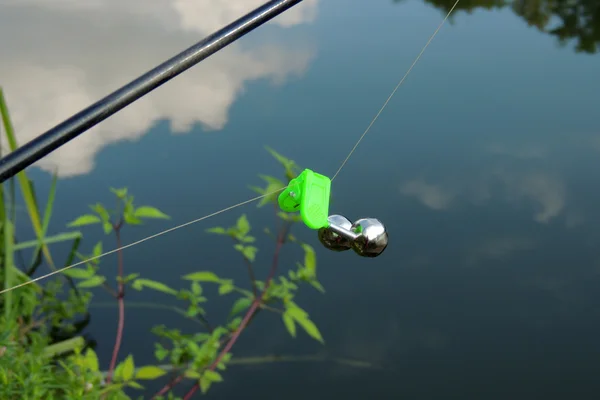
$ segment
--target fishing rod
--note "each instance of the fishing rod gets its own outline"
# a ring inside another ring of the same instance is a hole
[[[303,0],[271,0],[202,40],[100,100],[81,111],[0,159],[0,184],[11,178],[24,169],[65,144],[158,87],[252,31],[302,1]]]

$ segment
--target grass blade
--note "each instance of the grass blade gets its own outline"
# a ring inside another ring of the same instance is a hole
[[[58,176],[55,170],[52,177],[52,181],[45,210],[43,223],[42,230],[44,237],[47,233],[49,224],[52,214],[54,203]]]
[[[62,233],[48,237],[45,237],[43,243],[47,245],[66,241],[80,239],[83,237],[82,233],[78,231]],[[33,247],[37,247],[35,254],[37,254],[37,249],[39,249],[39,241],[35,240],[30,240],[32,241],[27,241],[16,244],[14,247],[15,250],[22,250]]]
[[[79,348],[80,349],[84,347],[85,343],[85,339],[81,336],[77,336],[48,346],[44,349],[43,356],[51,358],[62,355],[66,353],[72,352]]]
[[[52,270],[56,269],[47,245],[43,243],[44,234],[40,217],[33,192],[30,185],[30,181],[27,177],[25,171],[21,171],[17,175],[18,180],[35,233],[42,248],[43,254]],[[0,112],[5,132],[11,151],[15,151],[18,147],[18,146],[15,134],[9,114],[7,105],[4,96],[2,88],[0,88]]]
[[[4,210],[3,230],[4,242],[4,289],[9,289],[13,286],[14,259],[13,254],[14,256],[13,237],[14,239],[13,225],[8,217],[5,208]],[[4,294],[4,309],[6,320],[7,322],[10,318],[10,314],[12,309],[12,291],[9,291]]]

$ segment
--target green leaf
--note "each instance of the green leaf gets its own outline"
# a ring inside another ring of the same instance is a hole
[[[138,369],[135,375],[135,379],[150,380],[155,379],[160,377],[166,374],[166,371],[156,366],[145,366]]]
[[[237,251],[241,252],[244,257],[245,258],[251,262],[254,262],[255,260],[256,255],[259,249],[253,246],[244,246],[240,244],[236,244],[234,247]]]
[[[103,229],[105,234],[107,234],[111,233],[113,229],[113,225],[109,222],[108,221],[104,221],[103,224]]]
[[[217,369],[224,371],[227,367],[226,368],[226,363],[227,363],[231,360],[232,356],[232,353],[226,353],[222,358],[220,363],[217,365]]]
[[[136,279],[132,285],[133,288],[139,291],[145,287],[161,292],[168,294],[175,295],[177,294],[177,291],[164,284],[163,283],[147,279]]]
[[[305,252],[304,267],[310,272],[311,276],[315,276],[316,274],[316,255],[314,250],[310,245],[306,244],[302,244],[302,246]]]
[[[197,281],[193,281],[191,285],[191,289],[193,294],[197,296],[200,296],[202,293],[202,288],[200,284]]]
[[[158,361],[162,361],[163,360],[168,356],[169,352],[168,350],[158,343],[155,343],[155,348],[156,346],[155,352],[155,356]]]
[[[139,390],[143,390],[144,388],[145,387],[135,381],[131,381],[127,383],[127,386],[132,387]]]
[[[235,315],[249,308],[252,303],[252,299],[246,297],[242,297],[235,301],[230,312],[229,317],[230,318]]]
[[[309,283],[320,292],[323,293],[325,293],[325,290],[323,286],[319,282],[315,280],[313,280],[309,281]]]
[[[284,323],[286,328],[292,337],[296,337],[296,328],[294,320],[286,311],[282,316],[283,320]]]
[[[111,400],[133,400],[129,396],[122,391],[114,391],[116,389],[114,388],[109,387],[102,390],[101,393],[106,392],[113,390],[114,392],[112,393],[114,393],[111,398]],[[120,388],[123,386],[119,385],[116,385],[116,388]]]
[[[206,370],[203,376],[212,382],[222,382],[223,380],[222,376],[217,372],[215,371],[210,370]]]
[[[255,242],[256,238],[252,236],[246,236],[244,237],[240,237],[236,238],[241,242],[244,243],[251,243]]]
[[[170,217],[162,212],[158,209],[153,207],[147,206],[140,206],[135,210],[134,215],[135,217],[140,218],[144,218],[165,219],[170,219]]]
[[[85,356],[85,363],[88,368],[92,371],[97,372],[95,371],[99,371],[99,362],[96,354],[92,349],[88,348],[86,351]]]
[[[230,293],[234,290],[234,285],[228,282],[219,286],[218,292],[220,295],[224,295]]]
[[[187,378],[195,379],[199,379],[201,376],[198,372],[191,369],[189,369],[184,372],[184,376]]]
[[[292,301],[290,301],[285,304],[287,310],[290,314],[292,316],[300,318],[307,317],[308,313],[297,305],[297,304]]]
[[[225,228],[221,227],[214,227],[206,230],[207,233],[224,234],[228,233],[227,232],[227,230]]]
[[[309,319],[307,315],[300,317],[299,314],[293,314],[291,315],[294,319],[306,332],[310,336],[323,344],[324,342],[320,332],[315,324]],[[288,309],[288,313],[289,311],[291,309]]]
[[[198,271],[200,272],[191,273],[184,276],[183,277],[184,280],[188,280],[202,282],[221,282],[221,280],[217,275],[212,272],[208,271]]]
[[[101,203],[98,203],[90,207],[91,209],[99,215],[104,222],[109,222],[110,220],[110,215],[109,213]]]
[[[253,246],[246,246],[243,252],[243,254],[249,261],[254,262],[255,260],[256,255],[259,249]]]
[[[208,391],[210,387],[213,382],[220,382],[223,380],[221,376],[218,372],[210,370],[206,370],[203,374],[202,376],[199,380],[200,387],[203,394],[204,394]]]
[[[125,284],[133,280],[138,278],[141,275],[138,273],[133,273],[129,274],[123,278],[117,277],[118,279],[123,281],[121,282]]]
[[[132,355],[128,355],[126,359],[124,360],[123,365],[122,373],[122,377],[124,381],[127,381],[133,378],[135,369],[134,360]]]
[[[212,381],[211,381],[204,376],[202,376],[199,380],[200,387],[203,394],[206,394],[210,387],[212,383]]]
[[[123,188],[117,189],[111,188],[110,190],[120,199],[125,199],[128,191],[127,188]]]
[[[92,270],[87,270],[79,268],[71,268],[69,269],[64,271],[63,274],[72,278],[79,279],[86,279],[91,277],[96,273]]]
[[[100,241],[94,246],[92,254],[94,256],[92,257],[97,257],[101,255],[103,247],[102,246],[102,242]],[[112,230],[112,227],[111,228]]]
[[[188,308],[186,312],[186,315],[189,317],[194,317],[199,314],[205,314],[205,312],[203,308],[196,306],[198,305],[191,304]]]
[[[239,327],[243,319],[243,318],[239,316],[231,320],[231,322],[226,325],[227,329],[231,332],[235,332]]]
[[[250,225],[246,215],[242,214],[239,218],[236,223],[236,228],[239,235],[239,236],[243,237],[247,235],[249,233],[250,229]]]
[[[267,187],[263,189],[254,186],[250,187],[253,190],[259,194],[263,195],[270,194],[261,199],[257,206],[261,207],[267,204],[275,202],[280,191],[284,189],[286,185],[280,180],[276,178],[269,176],[263,175],[259,175],[263,180],[267,182]]]
[[[69,227],[76,227],[88,225],[97,223],[101,222],[101,220],[98,216],[91,214],[86,214],[79,217],[67,225]]]
[[[298,167],[294,161],[287,158],[278,153],[270,147],[266,147],[266,150],[285,168],[286,178],[290,180],[296,177],[296,173],[295,171]]]
[[[106,280],[105,276],[100,276],[96,275],[91,278],[81,282],[76,285],[80,288],[90,288],[99,286],[103,284]]]
[[[142,224],[142,220],[138,218],[130,212],[124,212],[123,216],[124,220],[125,223],[129,225],[138,225]]]

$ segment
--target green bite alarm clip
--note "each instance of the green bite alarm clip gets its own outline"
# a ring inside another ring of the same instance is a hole
[[[388,235],[384,226],[380,221],[374,218],[362,218],[353,223],[341,215],[334,215],[328,216],[330,199],[331,180],[326,176],[317,173],[309,169],[306,169],[295,178],[291,180],[287,186],[278,197],[278,203],[281,209],[286,212],[299,212],[304,224],[311,229],[318,230],[318,236],[321,243],[327,248],[334,251],[344,251],[351,248],[358,254],[365,257],[376,257],[384,251],[388,242]]]
[[[279,195],[278,202],[281,209],[286,212],[299,212],[303,221],[309,228],[314,229],[325,228],[329,226],[328,217],[330,194],[331,180],[326,176],[316,173],[309,169],[305,169],[300,175],[290,181],[287,188]]]

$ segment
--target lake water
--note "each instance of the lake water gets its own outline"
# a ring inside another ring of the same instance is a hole
[[[600,360],[600,229],[599,192],[600,122],[597,114],[600,89],[600,57],[577,50],[577,40],[562,45],[550,31],[563,23],[549,2],[523,2],[520,7],[491,8],[494,2],[465,2],[443,28],[332,185],[332,211],[350,218],[375,217],[387,224],[390,246],[379,259],[362,259],[352,253],[330,253],[319,244],[315,233],[298,224],[293,233],[317,249],[318,271],[326,295],[305,286],[297,300],[319,327],[327,343],[324,347],[300,332],[296,340],[289,337],[278,315],[262,313],[232,349],[236,357],[321,354],[367,362],[381,368],[360,368],[328,362],[281,363],[231,367],[208,398],[293,399],[593,399],[600,386],[596,369]],[[51,184],[48,172],[57,166],[61,175],[51,230],[57,232],[94,202],[114,203],[109,187],[127,186],[140,204],[154,205],[173,217],[123,231],[126,244],[255,196],[248,186],[261,184],[258,173],[281,175],[279,166],[263,147],[270,146],[304,167],[332,176],[452,5],[451,1],[403,1],[313,0],[299,6],[119,113],[29,170],[42,196]],[[19,0],[0,2],[0,21],[1,51],[0,76],[23,143],[261,3],[257,0],[113,2]],[[275,223],[272,211],[250,204],[124,251],[126,270],[180,288],[182,274],[207,269],[245,284],[246,268],[227,240],[204,233],[208,227],[232,224],[245,212],[259,238],[256,273],[266,277],[274,246],[262,229]],[[168,311],[128,307],[122,354],[133,353],[137,364],[151,363],[154,339],[148,330],[157,323],[191,332],[198,326]],[[98,292],[88,334],[95,339],[102,365],[108,365],[117,323],[117,308],[99,308],[109,297]],[[234,299],[209,292],[208,318],[221,323]],[[585,49],[592,49],[600,24],[597,11],[584,28],[570,25],[558,32],[581,32]],[[127,301],[171,304],[163,295],[130,292]],[[281,269],[293,268],[303,254],[291,246],[282,253]],[[102,237],[98,227],[84,228],[86,252]],[[108,276],[116,274],[116,258],[110,255],[100,263]],[[581,15],[599,8],[597,2],[581,3]],[[541,22],[549,11],[546,32],[527,22]],[[115,248],[114,240],[104,238],[104,250]]]

